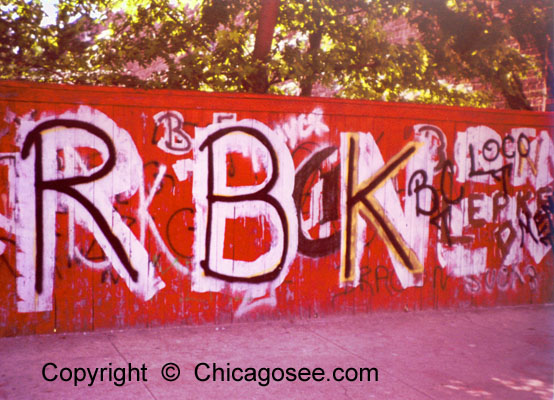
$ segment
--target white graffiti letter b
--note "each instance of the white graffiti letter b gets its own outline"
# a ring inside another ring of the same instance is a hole
[[[294,173],[292,159],[287,149],[266,126],[256,121],[241,121],[224,124],[215,124],[197,133],[198,148],[194,178],[197,203],[197,264],[205,276],[220,281],[242,284],[251,284],[282,281],[297,249],[297,218],[292,196]],[[259,249],[267,240],[262,229],[257,229],[256,238],[249,237],[239,240],[235,239],[233,246],[245,245],[258,248],[258,255],[250,260],[240,260],[226,253],[225,241],[228,222],[252,217],[262,225],[268,223],[270,232],[269,248],[260,255]],[[244,177],[245,171],[229,162],[232,153],[250,161],[255,175],[264,182],[249,185],[233,184],[228,181],[233,176]]]

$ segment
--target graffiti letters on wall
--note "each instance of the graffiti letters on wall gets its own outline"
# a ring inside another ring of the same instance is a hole
[[[5,106],[2,148],[0,166],[4,179],[0,219],[0,256],[15,280],[18,313],[52,311],[60,253],[64,251],[70,263],[101,272],[102,281],[120,279],[135,297],[147,302],[167,291],[164,271],[170,267],[181,280],[190,282],[190,294],[227,293],[237,300],[232,310],[237,317],[262,306],[277,307],[280,298],[295,298],[288,288],[284,297],[277,295],[287,281],[294,279],[328,288],[329,297],[367,287],[375,296],[384,277],[398,293],[413,287],[424,287],[430,278],[435,288],[437,272],[444,279],[459,280],[467,294],[517,290],[526,285],[537,292],[552,256],[554,196],[554,146],[551,127],[463,125],[412,122],[404,124],[402,132],[388,131],[376,121],[365,131],[338,124],[317,105],[308,113],[289,114],[269,119],[208,111],[211,121],[187,120],[187,110],[142,111],[142,123],[129,126],[92,107],[82,106],[61,111],[29,112],[20,116]],[[303,267],[316,264],[318,274],[303,275]],[[59,224],[62,214],[68,223]]]

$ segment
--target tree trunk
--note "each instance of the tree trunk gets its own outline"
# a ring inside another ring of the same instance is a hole
[[[267,60],[270,51],[277,19],[279,12],[279,0],[262,0],[256,35],[256,39],[253,54],[253,58],[256,68],[255,72],[249,75],[242,84],[247,91],[258,93],[265,93],[269,90],[269,85],[267,69],[264,64]]]
[[[307,76],[301,81],[300,85],[301,91],[300,96],[311,96],[313,87],[315,80],[316,73],[319,69],[318,62],[319,64],[318,56],[318,52],[320,48],[323,35],[323,30],[319,22],[319,18],[315,18],[316,28],[309,36],[309,48],[308,52],[311,58],[310,62],[310,66],[311,74]]]
[[[271,49],[272,40],[279,11],[279,0],[262,0],[262,2],[256,35],[255,47],[254,49],[253,56],[255,60],[263,62],[265,61]]]

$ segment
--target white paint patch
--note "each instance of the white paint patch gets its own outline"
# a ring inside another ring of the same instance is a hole
[[[92,182],[82,183],[72,187],[92,202],[124,248],[132,265],[138,272],[138,278],[135,282],[114,252],[112,246],[86,208],[70,196],[51,190],[43,191],[43,221],[39,221],[44,233],[43,269],[43,291],[39,296],[35,291],[35,250],[37,222],[35,218],[35,187],[29,182],[34,182],[35,148],[31,148],[30,156],[23,160],[18,153],[16,163],[16,178],[14,183],[16,196],[15,216],[16,234],[16,264],[19,275],[17,279],[18,307],[19,312],[47,311],[52,309],[52,298],[55,262],[55,218],[57,210],[70,210],[75,221],[69,221],[70,225],[77,223],[91,232],[114,268],[133,292],[147,301],[166,285],[157,277],[146,250],[129,229],[113,206],[116,196],[131,197],[138,189],[143,180],[141,159],[134,143],[128,133],[119,127],[106,115],[91,108],[82,106],[75,112],[70,111],[55,117],[59,119],[76,120],[89,123],[103,130],[116,146],[116,158],[114,167],[109,174]],[[43,132],[41,136],[43,151],[42,167],[44,181],[90,175],[102,168],[108,157],[107,147],[103,141],[81,128],[69,128],[60,126]],[[52,118],[43,116],[37,121],[26,115],[17,131],[16,142],[21,147],[28,133],[41,123]],[[88,169],[78,154],[77,148],[87,148],[99,152],[102,158],[102,164]],[[63,151],[64,168],[58,168],[59,151]],[[70,232],[71,238],[74,242],[74,232]]]
[[[514,142],[505,142],[510,144],[511,149],[506,153],[513,154],[514,158],[505,161],[513,163],[513,170],[511,176],[511,184],[514,186],[520,186],[528,183],[535,187],[536,176],[538,172],[538,165],[535,165],[538,160],[537,155],[537,150],[540,150],[536,136],[536,129],[532,128],[513,128],[509,134],[514,140]]]
[[[466,236],[470,242],[467,244],[455,243],[450,246],[437,240],[437,254],[440,265],[447,270],[450,275],[457,277],[479,274],[485,271],[487,266],[487,247],[471,249],[474,238],[472,235],[464,234],[463,227],[469,225],[467,209],[467,198],[464,198],[461,203],[452,205],[451,209],[450,228],[450,233],[451,237],[459,237]]]
[[[472,154],[474,163],[473,167],[473,172],[497,170],[501,168],[504,164],[502,154],[495,158],[493,154],[501,149],[490,142],[491,141],[500,145],[501,147],[502,139],[498,133],[492,129],[486,126],[480,126],[476,127],[470,127],[465,131],[457,133],[454,148],[454,155],[456,164],[458,167],[458,174],[457,178],[458,182],[474,181],[492,185],[496,182],[492,176],[488,174],[471,176]],[[485,145],[488,141],[490,145]]]
[[[248,313],[254,309],[260,307],[264,306],[269,307],[276,307],[277,303],[275,287],[271,287],[265,295],[260,297],[256,298],[251,297],[249,293],[244,296],[241,303],[237,309],[234,315],[238,318]]]
[[[445,141],[442,145],[446,146],[446,137],[439,127],[420,124],[413,126],[413,141],[424,144],[419,149],[408,161],[406,168],[406,182],[409,183],[410,178],[418,171],[423,170],[427,177],[427,185],[433,185],[434,175],[434,171],[440,161],[441,143],[441,139]],[[412,248],[420,261],[423,265],[427,258],[427,254],[429,243],[429,225],[430,217],[422,214],[417,215],[417,198],[415,193],[409,195],[406,187],[404,206],[403,220],[405,221],[405,227],[403,224],[407,244]],[[419,206],[425,210],[430,210],[432,203],[432,191],[423,189],[419,193]],[[442,138],[436,136],[442,136]]]
[[[195,264],[192,276],[192,290],[197,292],[220,291],[229,285],[233,292],[243,293],[245,299],[237,311],[239,315],[251,309],[256,304],[275,304],[274,296],[269,296],[283,281],[296,254],[297,246],[297,218],[292,193],[294,185],[289,181],[294,175],[294,167],[291,155],[284,142],[265,125],[255,120],[242,120],[235,122],[227,122],[211,125],[205,128],[197,128],[195,134],[195,157],[193,187],[193,197],[196,202]],[[270,225],[271,249],[253,262],[223,259],[223,248],[225,241],[225,227],[226,219],[235,219],[241,217],[258,218],[261,222],[264,218]],[[232,278],[246,278],[258,276],[272,271],[280,260],[284,245],[284,234],[286,229],[288,236],[288,244],[286,250],[286,257],[280,273],[274,280],[255,284],[247,282],[229,282],[206,275],[200,264],[207,256],[206,244],[208,203],[208,172],[211,168],[213,175],[213,191],[215,195],[230,197],[235,196],[248,195],[265,189],[274,171],[279,171],[273,187],[265,195],[270,196],[280,204],[287,218],[283,227],[276,208],[262,198],[246,200],[212,203],[211,234],[208,239],[210,244],[210,270],[220,273]],[[227,157],[228,153],[239,153],[250,158],[254,166],[256,158],[266,172],[266,179],[261,184],[231,187],[227,185]],[[208,147],[200,151],[200,146],[212,135],[223,129],[232,127],[237,129],[213,142],[213,165],[208,165]],[[277,165],[273,166],[268,151],[259,140],[240,129],[255,129],[264,136],[276,153]]]
[[[194,166],[194,161],[191,159],[180,159],[172,165],[173,171],[175,172],[177,179],[181,182],[185,181],[192,177]]]
[[[537,173],[532,181],[534,184],[535,189],[537,189],[550,185],[554,182],[554,139],[546,130],[542,130],[537,138],[533,143],[532,151],[534,150],[533,156],[531,158],[535,164],[537,169]]]
[[[16,240],[16,267],[18,274],[16,281],[16,287],[18,299],[17,307],[19,312],[47,311],[52,309],[52,291],[47,291],[52,285],[46,285],[41,295],[37,295],[35,289],[35,272],[36,234],[35,191],[35,149],[31,148],[30,156],[23,160],[18,152],[16,156],[16,178],[10,187],[15,193],[14,217]],[[23,118],[16,134],[16,144],[21,148],[26,135],[36,124],[30,116],[27,118]],[[44,274],[44,281],[53,281],[53,276]],[[55,235],[50,235],[51,240],[55,240]],[[52,269],[47,266],[47,270]]]
[[[227,134],[218,141],[218,145],[214,147],[214,159],[219,160],[221,163],[226,165],[227,159],[227,155],[231,153],[237,153],[251,161],[252,169],[255,174],[265,170],[267,174],[264,181],[256,185],[232,186],[227,186],[227,181],[229,174],[227,168],[219,170],[215,177],[215,186],[222,189],[222,194],[231,196],[250,193],[266,185],[273,170],[273,166],[271,165],[269,153],[262,143],[253,137],[240,132]],[[232,174],[238,174],[240,171],[233,170]],[[236,168],[233,164],[231,168]]]
[[[437,245],[437,253],[440,265],[444,268],[446,268],[448,274],[455,277],[460,277],[480,274],[486,271],[487,263],[487,248],[483,247],[471,250],[460,244],[454,244],[453,246],[449,247],[439,242]]]
[[[184,119],[180,112],[172,110],[157,113],[154,117],[155,122],[158,129],[164,129],[164,135],[158,140],[157,145],[162,151],[175,155],[183,155],[189,152],[192,148],[192,140],[188,134],[183,130],[184,123]]]
[[[324,123],[323,116],[323,110],[316,108],[309,114],[302,114],[297,117],[293,117],[286,123],[279,125],[274,128],[277,134],[282,137],[290,149],[294,149],[299,143],[313,135],[320,138],[326,133],[329,132],[329,127]]]
[[[414,251],[420,262],[424,264],[426,252],[426,238],[423,236],[428,229],[428,217],[417,216],[411,210],[407,215],[403,209],[393,183],[393,179],[387,179],[385,183],[378,189],[373,194],[383,209],[386,216],[410,248]],[[357,162],[357,186],[375,175],[385,164],[381,153],[371,133],[358,133],[359,155]],[[341,133],[341,173],[343,177],[341,184],[341,229],[346,230],[346,195],[347,191],[345,179],[348,144],[346,133]],[[403,288],[414,286],[420,286],[424,283],[422,279],[417,279],[397,258],[391,249],[387,250],[398,278]],[[365,224],[360,216],[354,216],[357,220],[357,241],[356,258],[354,268],[354,285],[359,285],[360,269],[360,262],[362,254],[365,250]],[[412,163],[411,169],[415,169],[418,163],[422,163],[422,167],[432,170],[433,164],[427,157],[419,155]],[[427,225],[426,230],[423,225]],[[370,229],[375,229],[372,225]]]
[[[458,170],[457,181],[462,182],[469,181],[480,182],[497,187],[502,184],[489,174],[470,176],[473,156],[473,172],[480,172],[498,170],[511,164],[511,171],[508,185],[515,188],[528,185],[537,190],[551,185],[553,181],[554,151],[553,142],[547,131],[541,131],[538,137],[534,128],[514,128],[503,137],[487,126],[469,127],[465,132],[458,132],[456,140],[454,153]],[[517,197],[525,193],[517,190],[514,195],[506,198],[507,204],[501,208],[498,217],[493,222],[493,197],[499,193],[498,189],[491,198],[483,193],[482,199],[473,199],[472,204],[476,211],[472,214],[474,219],[479,219],[487,223],[499,223],[495,233],[508,247],[500,261],[503,266],[518,265],[524,261],[522,244],[535,263],[539,263],[551,248],[537,240],[539,236],[535,222],[519,211]],[[472,249],[472,244],[455,244],[451,247],[438,243],[439,263],[454,276],[464,276],[477,275],[486,271],[487,247]],[[452,208],[451,235],[461,236],[464,227],[470,227],[468,219],[468,201],[467,197],[461,204]],[[531,218],[537,212],[536,195],[532,195],[526,203]],[[500,254],[499,243],[494,244]],[[498,172],[497,179],[503,175]],[[527,226],[523,230],[521,224]]]
[[[14,223],[13,216],[9,215],[9,210],[13,209],[15,204],[15,192],[14,188],[8,186],[8,194],[2,194],[1,198],[3,203],[3,208],[8,210],[8,215],[4,215],[0,213],[0,229],[4,229],[7,233],[13,234],[15,229]],[[15,182],[15,167],[16,153],[0,153],[0,165],[5,165],[8,170],[8,182]],[[4,253],[2,251],[0,254]]]

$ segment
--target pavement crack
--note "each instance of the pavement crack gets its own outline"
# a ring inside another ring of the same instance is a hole
[[[114,349],[125,362],[131,364],[115,344],[112,339],[110,335],[107,335],[107,338],[110,343]],[[144,381],[140,380],[140,382],[146,390],[150,395],[152,399],[157,400],[159,400],[157,398]]]

